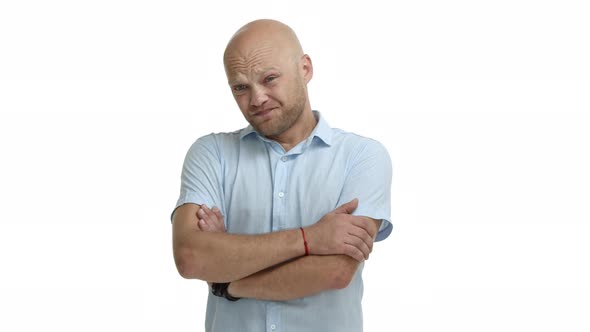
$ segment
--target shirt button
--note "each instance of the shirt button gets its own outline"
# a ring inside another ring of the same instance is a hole
[[[271,330],[275,330],[276,328],[276,326],[277,325],[273,324],[270,326]]]
[[[279,192],[278,195],[280,198],[283,198],[285,194],[283,193],[285,192]]]
[[[288,157],[284,156],[280,159],[284,162],[286,162],[288,159]]]

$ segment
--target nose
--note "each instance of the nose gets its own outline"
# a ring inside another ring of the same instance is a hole
[[[251,91],[250,104],[251,106],[258,107],[268,100],[268,97],[265,89],[260,87],[253,87]]]

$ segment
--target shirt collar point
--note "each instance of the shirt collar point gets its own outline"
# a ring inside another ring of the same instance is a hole
[[[330,146],[332,145],[332,131],[327,122],[321,114],[317,111],[313,111],[315,116],[318,121],[316,127],[314,131],[313,136],[318,138],[327,145]]]
[[[255,134],[256,132],[252,126],[250,125],[245,128],[242,129],[240,133],[240,139],[244,139],[246,136],[250,136],[251,134]]]

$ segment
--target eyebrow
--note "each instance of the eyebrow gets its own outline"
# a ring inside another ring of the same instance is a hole
[[[270,71],[276,71],[280,73],[281,72],[278,67],[272,66],[270,67],[264,68],[259,70],[255,70],[255,72],[256,74],[269,72]],[[228,82],[229,85],[242,84],[242,80],[236,78]]]

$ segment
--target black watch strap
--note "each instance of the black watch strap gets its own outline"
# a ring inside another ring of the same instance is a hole
[[[240,299],[241,298],[234,297],[230,295],[228,291],[228,287],[230,283],[212,283],[211,287],[212,289],[212,294],[219,297],[223,297],[230,301],[236,301]]]

